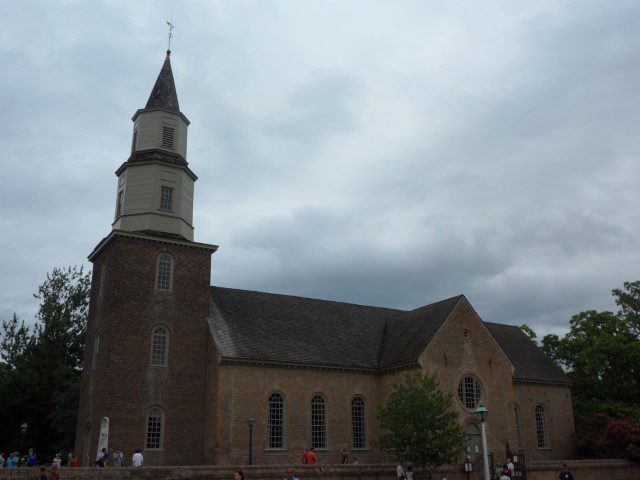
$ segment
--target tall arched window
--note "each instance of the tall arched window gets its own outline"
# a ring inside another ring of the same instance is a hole
[[[311,405],[311,446],[315,448],[326,448],[327,443],[326,418],[326,400],[322,395],[317,394],[312,398]]]
[[[538,448],[548,448],[549,446],[546,411],[542,405],[537,405],[535,408],[535,415],[537,438],[538,444]]]
[[[167,365],[168,335],[166,328],[162,327],[155,327],[152,333],[151,365]]]
[[[360,396],[357,396],[352,399],[351,405],[352,427],[352,436],[353,448],[366,448],[366,430],[365,407],[364,399]]]
[[[161,409],[157,407],[154,407],[149,410],[147,417],[146,442],[146,449],[154,449],[158,450],[162,448],[163,421],[164,419],[163,413]]]
[[[268,448],[284,448],[284,399],[282,394],[274,391],[268,398]]]
[[[516,404],[514,404],[515,414],[515,422],[517,437],[518,445],[519,449],[523,449],[522,433],[521,428],[521,418],[519,406]]]
[[[156,285],[156,289],[166,291],[172,290],[173,264],[173,260],[171,256],[167,253],[163,253],[158,256],[157,264]]]

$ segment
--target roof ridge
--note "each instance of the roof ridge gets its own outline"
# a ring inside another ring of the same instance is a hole
[[[435,305],[447,302],[455,299],[459,299],[465,295],[460,294],[459,295],[448,298],[415,308],[411,310],[406,310],[398,312],[398,313],[386,318],[385,321],[392,319],[396,317],[404,314],[408,314],[424,308],[430,307]]]

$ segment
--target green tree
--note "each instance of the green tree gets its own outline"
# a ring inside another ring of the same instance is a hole
[[[385,404],[378,407],[377,414],[383,433],[380,438],[380,446],[397,461],[408,461],[423,469],[432,469],[443,465],[457,462],[462,454],[466,441],[456,413],[452,408],[452,396],[439,390],[435,373],[429,376],[418,374],[407,374],[402,382],[393,385],[394,391]]]
[[[640,393],[640,282],[624,282],[624,289],[616,289],[612,291],[620,311],[616,314],[611,312],[583,311],[571,317],[569,332],[562,337],[555,335],[545,335],[540,343],[544,352],[568,373],[573,383],[572,388],[574,413],[577,433],[586,432],[603,419],[614,430],[622,425],[629,425],[630,431],[637,431],[640,423],[640,409],[638,402]],[[622,452],[621,446],[613,443],[615,435],[599,435],[585,434],[577,439],[581,451],[586,453],[601,450],[609,452]],[[628,448],[637,451],[640,447],[633,442]],[[624,438],[636,438],[628,435]]]
[[[531,340],[536,341],[537,341],[537,336],[536,334],[530,326],[526,324],[522,324],[520,328]]]
[[[2,322],[0,353],[7,364],[0,371],[0,403],[4,406],[0,421],[0,449],[15,449],[19,444],[19,426],[23,421],[30,425],[26,441],[44,452],[71,447],[75,433],[76,414],[79,397],[79,386],[89,301],[90,275],[80,267],[71,267],[64,269],[54,269],[33,296],[40,301],[34,329],[30,332],[15,315],[11,320]]]

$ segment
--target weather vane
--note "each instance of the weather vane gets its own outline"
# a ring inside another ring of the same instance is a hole
[[[168,52],[170,52],[170,46],[172,35],[173,37],[172,31],[174,28],[174,26],[172,22],[172,18],[171,16],[171,20],[167,21],[166,22],[169,27],[168,40]]]

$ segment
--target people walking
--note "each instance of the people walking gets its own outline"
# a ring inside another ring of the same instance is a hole
[[[113,466],[119,468],[124,466],[124,456],[122,451],[122,447],[118,447],[116,451],[113,455]]]
[[[574,478],[572,474],[568,469],[568,467],[567,463],[564,463],[562,469],[562,470],[559,475],[559,480],[574,480]]]
[[[307,464],[313,465],[316,464],[317,460],[314,447],[311,447],[307,455]]]
[[[135,467],[142,467],[144,461],[143,456],[141,452],[141,449],[137,449],[132,458],[132,466]]]
[[[401,480],[405,479],[405,472],[403,462],[399,462],[396,468],[397,476],[397,480]]]

